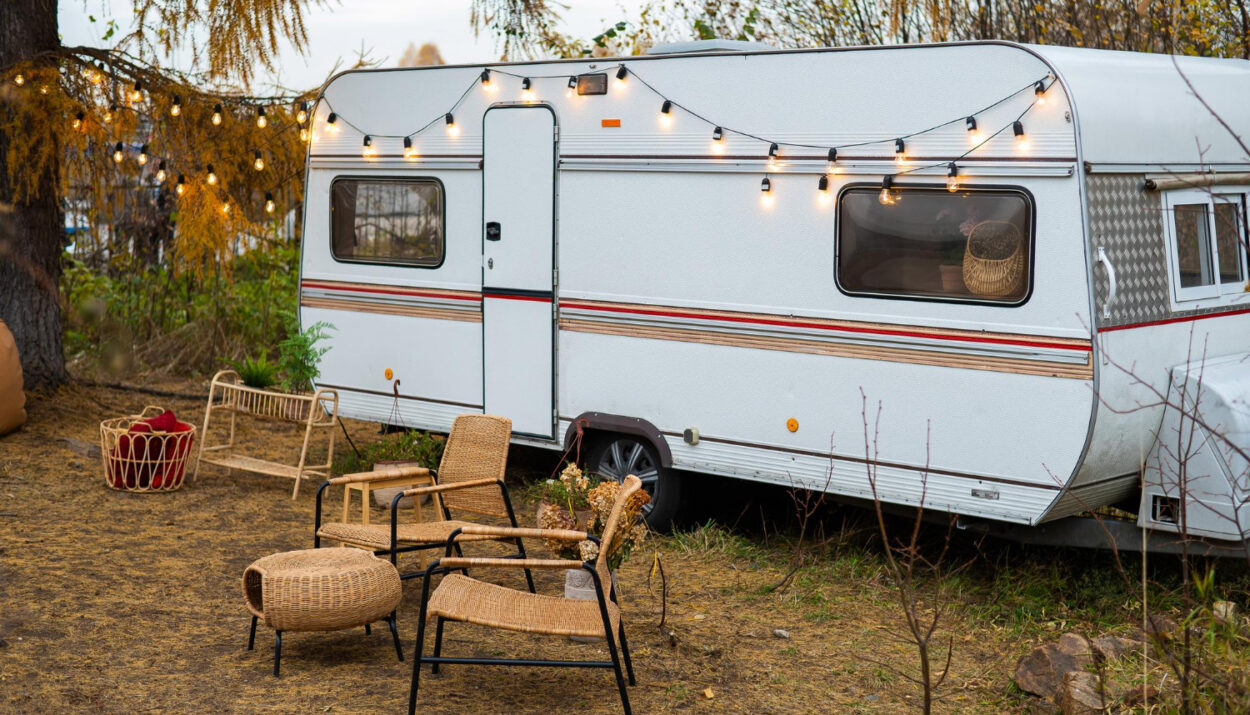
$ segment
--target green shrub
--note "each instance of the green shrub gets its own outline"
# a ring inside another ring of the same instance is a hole
[[[319,321],[301,332],[295,324],[288,328],[288,337],[279,344],[278,366],[282,373],[282,385],[288,392],[296,392],[308,390],[319,375],[319,360],[330,347],[317,347],[317,343],[328,337],[325,331],[334,329],[334,325]]]
[[[436,469],[441,459],[446,437],[414,430],[387,435],[375,442],[359,445],[359,454],[350,448],[336,451],[333,473],[339,475],[371,470],[375,462],[408,460],[417,462],[419,466]]]

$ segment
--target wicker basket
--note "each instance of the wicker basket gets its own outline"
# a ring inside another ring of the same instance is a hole
[[[968,290],[976,295],[988,297],[1005,297],[1018,295],[1023,289],[1025,258],[1023,240],[1019,230],[1013,223],[1002,221],[984,221],[975,225],[969,235],[962,273],[964,283]],[[995,239],[1014,240],[1015,250],[1005,258],[993,259],[983,257],[985,242]]]
[[[184,481],[186,466],[195,437],[195,426],[189,425],[185,431],[171,432],[154,431],[131,433],[131,428],[140,421],[165,412],[161,407],[147,406],[141,414],[105,420],[101,424],[101,451],[106,485],[115,490],[135,492],[168,492],[180,488]]]

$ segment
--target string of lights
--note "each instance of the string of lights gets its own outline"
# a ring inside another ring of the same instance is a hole
[[[1018,146],[1023,150],[1029,145],[1022,120],[1034,107],[1046,103],[1046,93],[1056,80],[1048,74],[979,109],[925,128],[898,135],[832,145],[776,140],[751,132],[724,125],[669,96],[621,62],[591,74],[612,74],[618,84],[633,79],[653,93],[660,101],[661,120],[670,120],[676,109],[712,127],[713,153],[721,153],[727,136],[731,134],[760,142],[768,147],[765,158],[768,169],[776,169],[783,159],[782,148],[822,150],[826,158],[826,166],[817,183],[818,191],[827,194],[830,189],[829,176],[838,172],[839,153],[848,149],[877,145],[893,145],[897,170],[883,175],[881,202],[888,205],[896,200],[895,178],[945,167],[947,190],[957,192],[960,187],[959,163],[1006,131],[1011,130]],[[495,75],[520,79],[521,100],[534,102],[535,80],[567,80],[570,93],[577,88],[580,74],[521,74],[507,70],[486,68],[469,84],[448,110],[411,132],[404,134],[384,134],[368,132],[340,115],[323,94],[317,99],[329,110],[325,125],[332,131],[337,131],[341,123],[363,135],[362,157],[377,157],[376,139],[403,139],[404,159],[417,159],[419,155],[413,140],[443,120],[450,135],[458,132],[453,116],[476,85],[493,92],[496,87]],[[909,167],[906,146],[908,140],[938,131],[963,122],[969,138],[969,148],[957,155],[933,163]],[[1035,97],[1015,119],[988,134],[983,133],[976,118],[1030,91]],[[773,183],[767,172],[760,184],[766,204],[771,198]]]

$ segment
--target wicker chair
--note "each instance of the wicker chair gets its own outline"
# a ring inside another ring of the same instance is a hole
[[[400,476],[429,476],[430,470],[416,467],[391,468],[329,479],[319,487],[316,498],[314,547],[320,548],[322,539],[371,550],[378,555],[387,555],[398,568],[398,553],[446,547],[452,534],[463,527],[474,526],[473,522],[453,518],[453,512],[508,519],[514,529],[517,523],[504,479],[512,422],[504,417],[475,414],[457,416],[446,442],[439,468],[435,474],[435,485],[400,491],[392,500],[389,525],[339,522],[322,523],[322,500],[326,488],[351,482],[393,480]],[[441,520],[399,524],[399,500],[411,496],[415,504],[426,495],[433,495]],[[526,559],[524,547],[520,537],[484,535],[463,536],[457,544],[470,541],[510,541],[516,543],[518,554],[507,558]],[[403,579],[418,577],[423,571],[400,573]],[[527,568],[525,574],[531,593],[534,589],[531,572]]]
[[[462,536],[469,538],[483,537],[552,538],[578,542],[592,537],[581,531],[465,526],[452,535],[445,556],[425,571],[413,673],[409,698],[409,714],[415,715],[421,663],[431,663],[435,674],[441,664],[537,666],[544,667],[593,667],[613,669],[625,714],[632,713],[621,665],[622,655],[629,685],[636,684],[620,612],[607,561],[619,530],[630,530],[633,525],[622,521],[625,503],[642,487],[639,479],[632,475],[626,477],[605,527],[599,555],[594,563],[563,559],[505,559],[450,557],[453,545]],[[463,622],[520,632],[565,636],[604,637],[612,660],[608,661],[579,661],[519,659],[459,658],[440,656],[445,621]],[[590,572],[596,591],[597,600],[582,600],[528,593],[470,578],[464,569],[497,567],[564,569],[584,569]],[[423,656],[427,620],[437,619],[433,656]],[[445,573],[437,588],[431,593],[431,576]]]

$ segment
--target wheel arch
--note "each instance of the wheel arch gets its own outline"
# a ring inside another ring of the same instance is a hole
[[[580,430],[584,441],[596,434],[619,434],[641,438],[653,447],[659,457],[662,468],[672,468],[672,453],[662,433],[655,425],[644,419],[598,412],[583,412],[571,421],[566,431],[564,445],[566,451],[572,447]]]

